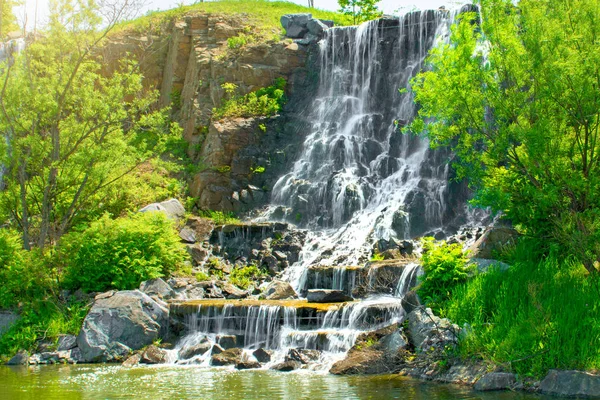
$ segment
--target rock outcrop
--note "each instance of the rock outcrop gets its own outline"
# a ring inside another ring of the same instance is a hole
[[[596,375],[580,371],[558,370],[551,370],[540,384],[539,391],[544,394],[567,397],[588,398],[597,398],[600,393],[600,375]]]
[[[169,312],[165,305],[159,303],[147,295],[137,290],[132,291],[108,292],[97,296],[93,306],[84,320],[77,342],[84,362],[103,362],[121,359],[131,351],[139,349],[149,344],[166,333]]]

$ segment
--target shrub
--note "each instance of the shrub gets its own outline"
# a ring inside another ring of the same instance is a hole
[[[44,270],[43,259],[38,250],[27,251],[23,249],[23,245],[19,234],[5,229],[0,229],[0,279],[2,283],[2,290],[0,290],[0,308],[10,308],[22,301],[37,297],[42,297],[44,293],[51,283],[50,275],[49,271]]]
[[[425,273],[419,289],[419,293],[425,301],[431,303],[432,308],[435,308],[436,303],[446,300],[450,295],[453,288],[466,281],[469,275],[469,271],[471,267],[467,265],[467,260],[466,256],[463,252],[460,244],[448,244],[444,241],[436,242],[432,237],[422,238],[423,254],[420,261]]]
[[[167,276],[182,267],[187,255],[186,251],[173,227],[173,223],[162,213],[148,212],[135,214],[125,218],[112,219],[107,215],[94,222],[82,232],[73,232],[63,237],[59,245],[59,257],[64,269],[64,286],[69,289],[81,289],[85,291],[105,291],[111,289],[123,290],[136,288],[144,280]]]
[[[274,85],[246,94],[243,96],[236,95],[238,87],[232,83],[224,83],[222,86],[226,93],[226,99],[221,107],[213,109],[213,118],[217,120],[229,117],[242,117],[271,116],[277,114],[285,102],[284,90],[287,83],[284,78],[277,78]]]
[[[229,277],[229,282],[243,289],[247,289],[252,283],[263,277],[267,274],[256,266],[252,264],[245,267],[233,269]]]

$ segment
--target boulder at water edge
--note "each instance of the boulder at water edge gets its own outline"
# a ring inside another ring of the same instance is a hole
[[[541,383],[539,389],[541,393],[557,396],[589,398],[596,398],[600,393],[600,375],[596,375],[580,371],[558,370],[551,370]]]
[[[281,281],[272,281],[265,289],[264,295],[267,300],[280,300],[284,299],[297,298],[296,293],[289,283]]]
[[[353,301],[353,298],[347,295],[341,290],[317,289],[309,289],[307,295],[307,301],[310,303],[329,303],[346,302]]]
[[[137,290],[132,291],[110,292],[97,296],[94,304],[85,319],[77,340],[84,362],[104,362],[120,359],[132,350],[137,350],[151,343],[165,333],[168,326],[169,311],[164,305],[160,304],[147,295]]]

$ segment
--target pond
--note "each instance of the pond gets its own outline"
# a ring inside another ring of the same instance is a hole
[[[0,366],[0,396],[3,400],[22,399],[59,399],[63,400],[80,399],[121,399],[125,398],[146,399],[290,399],[392,399],[415,400],[475,399],[489,400],[540,400],[547,397],[512,392],[478,393],[461,386],[429,383],[393,375],[363,376],[337,376],[300,371],[291,373],[274,372],[262,370],[240,371],[229,369],[171,366],[151,366],[128,368],[112,365],[62,365],[58,366],[18,367]]]

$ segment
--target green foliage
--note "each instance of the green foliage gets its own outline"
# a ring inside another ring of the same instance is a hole
[[[540,247],[536,242],[526,241],[519,245],[513,257],[513,265],[507,272],[494,269],[487,273],[478,275],[455,289],[449,301],[443,305],[444,315],[461,326],[466,323],[470,325],[469,333],[460,343],[459,350],[463,357],[477,357],[503,366],[520,374],[541,377],[551,368],[566,369],[597,370],[600,366],[600,326],[597,322],[600,317],[600,306],[598,302],[599,278],[595,275],[589,276],[581,264],[563,256],[559,257],[552,255],[540,261],[533,261],[531,247]]]
[[[240,49],[240,48],[245,46],[255,40],[253,36],[242,33],[238,35],[233,37],[228,38],[227,41],[228,48],[233,50]]]
[[[197,281],[202,282],[202,281],[206,281],[210,280],[210,276],[205,272],[201,271],[202,272],[198,272],[195,276]]]
[[[274,85],[254,91],[242,96],[236,94],[238,87],[232,83],[224,83],[222,86],[226,93],[226,99],[221,107],[213,109],[213,119],[217,120],[225,118],[244,117],[269,116],[277,114],[286,101],[285,92],[286,80],[283,78],[276,78]]]
[[[142,281],[169,275],[181,268],[187,254],[171,222],[164,214],[156,212],[148,212],[135,214],[126,218],[110,219],[107,214],[81,232],[73,232],[64,236],[59,245],[59,259],[64,269],[64,286],[71,290],[81,289],[85,291],[105,291],[111,289],[125,290],[137,288]]]
[[[23,244],[18,233],[4,229],[0,229],[0,280],[2,283],[2,290],[0,290],[0,307],[5,309],[15,307],[20,303],[30,301],[35,298],[44,296],[51,284],[51,280],[48,272],[44,271],[43,256],[36,250],[31,252],[23,250]]]
[[[93,220],[106,211],[114,212],[119,202],[117,187],[122,180],[165,151],[169,139],[181,131],[169,121],[167,110],[150,111],[157,97],[157,92],[147,92],[142,85],[142,77],[136,64],[128,61],[111,65],[112,71],[104,70],[99,46],[116,21],[103,21],[98,15],[100,6],[94,2],[76,2],[72,0],[53,2],[49,23],[43,34],[16,56],[14,62],[0,67],[0,131],[6,133],[6,141],[0,142],[0,163],[8,167],[4,176],[5,189],[0,194],[0,217],[10,216],[12,226],[19,226],[26,249],[33,242],[40,248],[56,242],[74,226]]]
[[[0,41],[4,39],[7,35],[9,33],[20,30],[17,23],[17,19],[13,11],[13,7],[22,3],[20,1],[10,0],[3,0],[0,4]]]
[[[340,12],[351,17],[354,24],[359,24],[363,22],[379,18],[384,14],[377,8],[377,4],[382,0],[337,0],[340,7]]]
[[[383,254],[379,253],[378,251],[374,251],[372,255],[370,260],[373,261],[383,261],[384,259],[384,258]]]
[[[251,167],[251,172],[255,174],[259,174],[264,173],[266,169],[265,168],[264,166],[257,166],[252,168]]]
[[[597,221],[600,213],[600,98],[596,89],[600,78],[600,49],[599,42],[600,15],[596,0],[577,0],[573,2],[543,2],[532,0],[519,1],[516,7],[511,0],[482,0],[481,7],[483,21],[480,29],[473,25],[474,14],[464,14],[461,23],[452,29],[451,44],[434,49],[429,58],[431,69],[418,75],[411,83],[420,107],[419,116],[410,128],[416,132],[426,132],[433,146],[451,146],[457,157],[455,165],[459,178],[467,178],[476,192],[475,204],[500,211],[546,247],[556,246],[577,257],[591,273],[600,259],[600,238]]]
[[[199,216],[206,218],[212,219],[216,225],[235,224],[242,223],[233,212],[227,212],[207,210],[199,211]]]
[[[467,263],[467,258],[463,251],[460,244],[447,244],[445,241],[437,242],[431,237],[422,238],[423,253],[421,259],[421,264],[425,273],[418,290],[419,294],[428,304],[431,308],[437,308],[437,304],[447,299],[454,287],[466,281],[472,268]]]
[[[46,298],[39,298],[29,303],[20,312],[20,319],[6,332],[0,338],[0,359],[7,359],[20,350],[34,351],[39,340],[52,341],[56,342],[59,334],[78,334],[83,321],[89,309],[89,305],[70,299],[63,303],[53,297]]]
[[[229,277],[229,282],[238,287],[242,289],[246,289],[252,284],[257,282],[261,278],[262,278],[268,275],[265,272],[261,270],[255,265],[252,264],[241,268],[234,268],[231,273]]]

